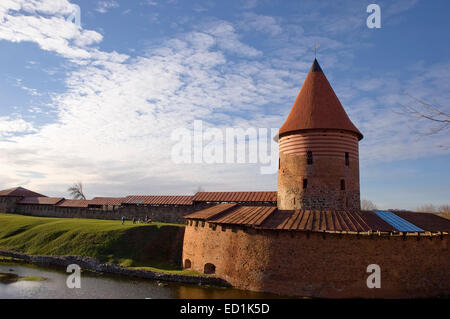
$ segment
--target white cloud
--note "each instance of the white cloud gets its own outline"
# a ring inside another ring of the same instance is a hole
[[[8,116],[0,117],[0,138],[7,140],[7,138],[11,138],[17,134],[29,133],[36,132],[36,131],[31,123],[27,122],[21,118],[12,118]]]
[[[215,36],[218,47],[228,52],[233,53],[240,56],[253,57],[261,56],[262,52],[252,47],[245,44],[239,40],[239,37],[234,28],[233,25],[225,21],[218,21],[208,25],[205,29],[206,29],[208,33]]]
[[[116,1],[112,0],[105,0],[101,1],[98,1],[96,11],[101,13],[105,13],[111,9],[119,7],[119,5]]]
[[[243,13],[243,20],[240,24],[240,27],[245,30],[255,30],[259,32],[266,33],[272,35],[272,36],[281,34],[283,30],[282,28],[275,18],[271,16],[260,15],[253,13]]]
[[[47,178],[34,181],[36,189],[53,189],[80,179],[86,183],[96,185],[132,183],[134,177],[148,187],[147,192],[157,192],[161,185],[166,185],[166,190],[186,192],[200,185],[226,188],[233,184],[237,186],[244,175],[248,181],[258,179],[259,189],[271,189],[275,188],[273,176],[259,177],[259,165],[233,165],[226,168],[228,179],[221,178],[225,168],[219,165],[175,165],[171,160],[171,132],[178,127],[191,128],[193,119],[203,119],[206,125],[219,127],[256,125],[261,126],[277,123],[281,121],[277,105],[296,90],[288,79],[297,76],[288,70],[273,69],[270,64],[248,61],[248,54],[238,63],[230,63],[225,54],[244,48],[248,53],[255,49],[240,42],[231,25],[221,22],[206,32],[189,32],[167,41],[163,45],[150,51],[144,56],[136,57],[133,61],[92,59],[91,63],[78,66],[66,79],[67,92],[55,96],[53,106],[58,112],[57,122],[45,125],[33,134],[13,138],[14,143],[0,142],[0,148],[6,156],[0,159],[1,165],[9,165],[12,178],[25,162],[28,170],[42,173]],[[277,114],[271,116],[257,106],[271,105]],[[234,113],[247,111],[256,113],[251,116]],[[225,35],[233,35],[223,45]],[[21,162],[11,161],[20,154]]]
[[[246,43],[230,22],[217,20],[177,36],[131,60],[125,55],[115,52],[109,53],[90,46],[103,40],[94,31],[73,29],[62,17],[68,1],[51,2],[31,1],[34,6],[26,12],[37,12],[38,8],[54,15],[49,17],[20,15],[24,3],[1,2],[0,12],[6,13],[0,25],[0,38],[12,41],[34,41],[44,49],[56,52],[69,59],[75,59],[78,63],[66,79],[67,92],[55,95],[52,105],[57,115],[54,123],[44,125],[37,129],[21,118],[0,118],[0,166],[7,167],[1,180],[27,183],[29,177],[21,179],[17,172],[25,170],[42,174],[46,179],[31,180],[29,187],[54,194],[75,180],[83,180],[95,194],[123,195],[128,192],[157,193],[186,193],[200,185],[208,190],[269,189],[276,189],[276,175],[260,175],[258,165],[176,165],[170,160],[171,147],[170,136],[173,129],[181,127],[191,128],[193,119],[202,119],[206,126],[222,127],[275,127],[281,125],[301,86],[311,62],[304,54],[316,42],[337,52],[342,49],[343,43],[326,37],[298,36],[286,46],[280,48],[277,57],[269,60],[257,49]],[[429,140],[415,141],[404,118],[399,118],[388,108],[397,104],[402,87],[393,80],[395,73],[381,79],[362,79],[338,93],[352,119],[365,135],[361,148],[361,160],[366,161],[389,161],[443,153],[437,148],[430,149],[430,144],[445,142],[449,137],[436,136]],[[406,85],[422,97],[438,92],[445,92],[449,69],[442,65],[431,67],[418,66]],[[323,67],[336,65],[336,55],[328,54]],[[261,32],[278,32],[275,24]],[[2,29],[4,21],[12,27],[9,32]],[[56,26],[60,28],[54,33],[49,31]],[[60,3],[53,8],[49,3]]]
[[[82,60],[93,59],[117,59],[119,55],[115,52],[111,53],[101,52],[89,46],[101,42],[103,38],[101,34],[95,31],[82,29],[67,19],[74,9],[74,5],[65,0],[37,0],[27,1],[23,0],[13,1],[5,0],[0,3],[0,39],[7,40],[13,42],[33,42],[38,44],[41,49],[49,51],[55,52],[64,57],[80,63],[87,63]],[[120,59],[127,59],[126,55],[120,55]]]

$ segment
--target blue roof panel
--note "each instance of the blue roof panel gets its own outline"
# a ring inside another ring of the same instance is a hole
[[[389,211],[374,211],[375,214],[382,219],[388,223],[399,231],[406,232],[424,232],[424,230],[418,227],[404,219]]]

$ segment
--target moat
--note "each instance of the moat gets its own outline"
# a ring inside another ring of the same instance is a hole
[[[68,274],[58,268],[45,268],[29,265],[21,265],[0,263],[0,273],[9,274],[13,277],[28,278],[42,278],[46,280],[32,281],[12,281],[8,283],[0,283],[0,299],[14,299],[27,298],[44,299],[48,298],[81,299],[91,299],[95,298],[108,299],[126,299],[130,298],[137,299],[142,299],[146,298],[157,299],[172,298],[170,299],[225,298],[281,298],[277,295],[252,292],[228,288],[171,283],[109,275],[86,272],[82,272],[81,289],[68,289],[66,283]]]

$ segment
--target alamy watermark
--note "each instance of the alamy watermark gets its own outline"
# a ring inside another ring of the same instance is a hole
[[[366,283],[367,287],[371,289],[376,288],[381,288],[381,269],[379,265],[375,264],[370,264],[369,266],[368,264],[366,271],[371,274],[367,277]]]
[[[66,284],[69,289],[73,289],[75,288],[80,289],[81,287],[81,268],[79,265],[75,264],[69,264],[66,270],[67,273],[71,273],[68,277],[66,281]]]
[[[66,20],[66,21],[74,23],[78,28],[81,28],[81,10],[79,6],[75,4],[72,4],[72,10],[69,14]]]
[[[260,174],[273,174],[277,172],[278,168],[278,153],[277,142],[272,139],[278,132],[278,128],[261,128],[249,127],[245,129],[241,128],[203,128],[203,121],[197,120],[193,122],[193,129],[179,128],[172,132],[171,139],[175,143],[172,147],[171,154],[171,158],[174,163],[179,164],[201,163],[206,164],[261,164],[260,169]]]
[[[372,29],[373,28],[381,28],[381,9],[379,5],[377,4],[369,4],[366,9],[367,13],[371,13],[367,18],[366,23],[367,27]]]

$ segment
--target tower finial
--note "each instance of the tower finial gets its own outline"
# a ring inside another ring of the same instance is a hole
[[[313,47],[314,53],[314,57],[316,60],[316,52],[317,50],[320,46],[321,45],[317,44]]]

